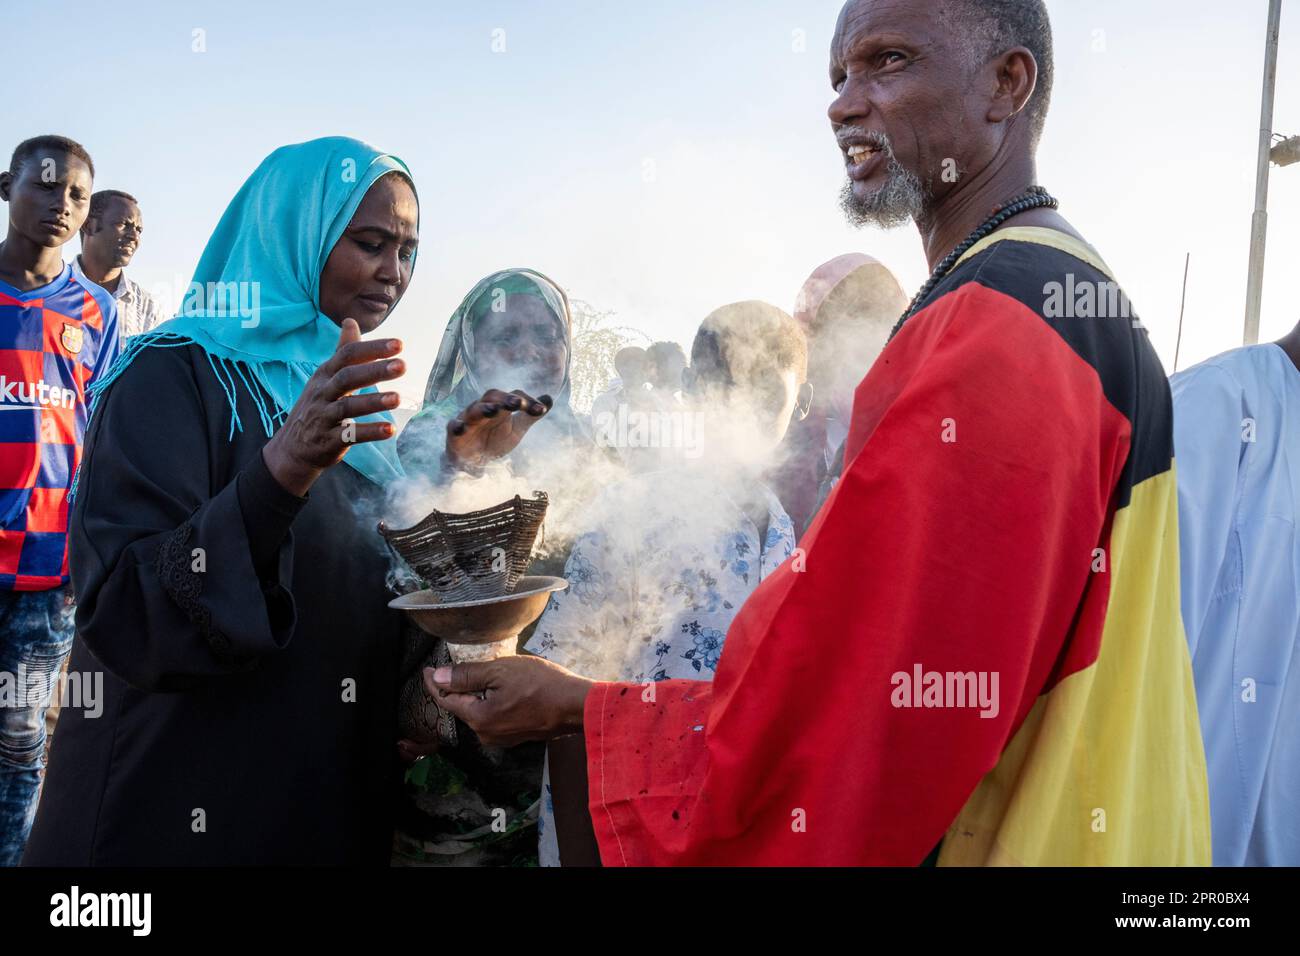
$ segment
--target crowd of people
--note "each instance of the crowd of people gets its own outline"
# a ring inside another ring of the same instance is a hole
[[[572,406],[573,321],[563,285],[532,268],[502,269],[475,283],[448,321],[418,414],[397,433],[403,343],[375,334],[411,285],[421,230],[416,180],[403,160],[352,138],[327,137],[274,150],[233,197],[199,260],[184,309],[170,321],[126,272],[143,234],[140,205],[124,191],[96,190],[90,153],[69,137],[42,136],[19,143],[0,182],[9,227],[0,251],[0,495],[0,672],[19,690],[0,711],[0,864],[386,864],[414,845],[423,864],[1215,865],[1300,864],[1300,748],[1285,728],[1300,710],[1300,674],[1289,671],[1300,631],[1300,468],[1300,326],[1280,342],[1233,351],[1168,379],[1140,323],[1095,309],[1119,283],[1037,180],[1035,156],[1055,79],[1050,25],[1042,0],[987,6],[974,0],[849,0],[832,43],[830,120],[848,175],[843,208],[856,225],[916,223],[933,273],[910,303],[890,269],[867,254],[845,254],[815,269],[788,311],[760,300],[727,304],[702,318],[688,354],[672,342],[623,349],[589,413]],[[457,665],[392,609],[393,558],[374,529],[403,489],[493,488],[502,474],[534,484],[564,508],[547,551],[566,580],[513,658]],[[64,706],[46,768],[46,723],[65,669],[103,685],[95,706]],[[409,690],[434,717],[417,733],[398,712]],[[1090,292],[1089,308],[1048,306],[1053,286]],[[79,233],[82,254],[65,264],[63,247]],[[412,769],[425,784],[412,812]]]

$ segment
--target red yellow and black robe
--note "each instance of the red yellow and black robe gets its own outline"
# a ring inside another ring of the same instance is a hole
[[[1002,229],[971,249],[884,351],[858,389],[842,478],[793,558],[761,585],[733,621],[714,683],[596,684],[585,706],[591,812],[605,865],[916,865],[941,841],[940,865],[1209,865],[1206,774],[1189,660],[1180,619],[1177,517],[1170,392],[1161,364],[1102,261],[1089,246],[1041,227]],[[997,707],[964,706],[923,675],[924,690],[905,687],[910,677],[929,674],[997,676]]]

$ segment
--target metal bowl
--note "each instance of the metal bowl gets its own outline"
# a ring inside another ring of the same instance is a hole
[[[514,591],[498,597],[456,602],[446,601],[438,592],[427,590],[406,594],[389,602],[389,607],[404,611],[423,632],[445,639],[448,644],[465,645],[492,644],[513,638],[540,616],[552,593],[567,588],[568,582],[562,578],[543,576],[526,576],[520,578]]]

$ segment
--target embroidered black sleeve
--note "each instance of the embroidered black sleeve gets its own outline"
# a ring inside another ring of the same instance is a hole
[[[217,658],[229,666],[251,668],[256,661],[235,652],[228,637],[213,625],[211,612],[201,600],[205,573],[193,570],[191,549],[189,544],[194,528],[188,519],[165,539],[157,554],[156,569],[160,581],[165,591],[196,627]]]

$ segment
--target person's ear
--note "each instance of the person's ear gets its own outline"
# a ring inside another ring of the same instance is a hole
[[[95,218],[88,215],[78,232],[83,242],[86,238],[94,235],[96,231],[93,225]]]
[[[1036,87],[1038,76],[1038,67],[1032,53],[1025,47],[1017,47],[1008,51],[992,63],[996,84],[994,95],[987,114],[987,120],[992,123],[1000,123],[1020,112],[1030,100]]]
[[[13,175],[9,170],[0,171],[0,199],[6,202],[10,201],[13,179]]]
[[[796,421],[802,421],[806,419],[810,413],[814,394],[814,389],[812,383],[806,382],[799,387],[794,413]]]

